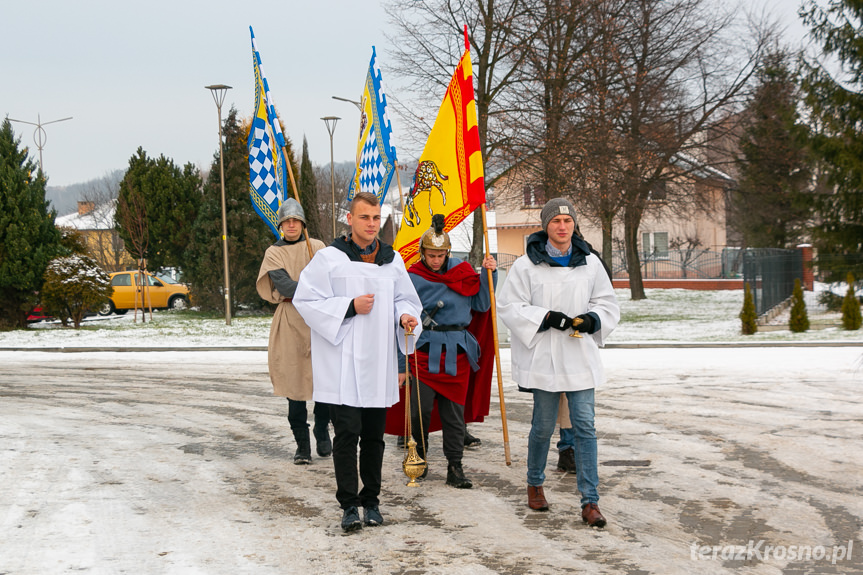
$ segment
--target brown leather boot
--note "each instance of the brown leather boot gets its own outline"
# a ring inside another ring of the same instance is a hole
[[[582,521],[592,527],[602,528],[607,524],[606,520],[600,511],[596,503],[587,503],[582,509]]]
[[[541,511],[546,511],[550,508],[545,498],[542,485],[537,487],[528,485],[528,504],[531,509]]]

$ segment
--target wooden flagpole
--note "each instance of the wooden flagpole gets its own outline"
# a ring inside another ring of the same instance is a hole
[[[397,161],[393,163],[396,171],[397,185],[399,190],[401,209],[404,214],[404,202],[403,193],[400,180],[399,171],[399,165]]]
[[[395,161],[394,164],[395,171],[395,175],[397,180],[397,186],[399,191],[400,201],[401,210],[404,218],[404,200],[402,188],[400,179],[399,166],[398,161]],[[395,245],[396,236],[401,227],[401,221],[399,224],[399,230],[395,230],[395,222],[393,217],[393,245]]]
[[[490,309],[491,313],[495,360],[496,366],[503,436],[505,455],[505,461],[507,466],[511,465],[511,459],[507,420],[503,386],[502,374],[499,351],[499,342],[496,312],[496,302],[492,270],[486,269],[490,294]],[[490,257],[490,248],[486,217],[486,207],[484,203],[480,205],[482,221],[485,247],[485,256]]]
[[[282,146],[282,150],[293,190],[295,200],[301,205],[302,205],[299,197],[297,187],[292,169],[291,162],[286,150],[286,146]],[[304,227],[306,242],[310,259],[314,256],[313,255],[309,237],[308,229]]]

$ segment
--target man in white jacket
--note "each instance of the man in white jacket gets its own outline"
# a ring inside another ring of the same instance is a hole
[[[404,329],[415,328],[417,337],[422,329],[418,322],[422,306],[399,253],[376,237],[381,225],[379,200],[371,193],[358,193],[352,201],[348,221],[351,231],[317,253],[301,274],[293,300],[294,305],[311,330],[311,348],[314,401],[330,404],[330,414],[334,429],[333,456],[337,487],[336,497],[343,511],[342,528],[347,532],[384,523],[379,509],[386,409],[399,400],[397,346],[405,355],[414,351],[405,347]],[[360,522],[358,506],[364,507],[364,520]],[[359,476],[357,472],[357,447],[359,443]],[[359,490],[360,478],[364,487]]]
[[[607,521],[599,511],[597,445],[594,423],[594,389],[605,380],[598,349],[619,322],[620,310],[611,283],[601,261],[575,232],[575,210],[570,202],[562,198],[555,198],[546,203],[541,212],[543,231],[532,234],[528,239],[525,255],[515,261],[498,296],[498,314],[511,332],[512,377],[523,391],[533,392],[534,406],[528,445],[528,504],[532,509],[544,511],[549,508],[542,489],[550,441],[555,428],[560,396],[565,394],[576,439],[577,484],[581,494],[582,518],[589,526],[604,527]]]

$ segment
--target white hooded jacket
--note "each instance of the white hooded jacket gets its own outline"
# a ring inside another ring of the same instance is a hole
[[[599,354],[599,348],[616,327],[620,317],[620,311],[612,285],[601,261],[580,238],[573,237],[573,255],[569,267],[560,266],[545,253],[546,234],[539,232],[532,235],[528,242],[528,254],[517,259],[509,271],[497,299],[499,316],[511,332],[512,377],[520,387],[554,392],[577,391],[596,387],[606,380]],[[599,319],[600,329],[592,334],[584,333],[582,338],[571,337],[572,330],[563,331],[552,329],[539,331],[548,311],[557,311],[572,317],[591,312]]]

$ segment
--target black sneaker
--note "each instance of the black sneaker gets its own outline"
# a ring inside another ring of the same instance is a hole
[[[377,505],[370,506],[364,507],[364,521],[363,521],[366,526],[378,526],[382,525],[384,521],[382,516]]]
[[[482,441],[478,438],[472,435],[465,429],[464,442],[464,446],[470,448],[476,448],[482,446]]]
[[[360,519],[358,509],[355,505],[344,510],[341,526],[345,532],[350,532],[358,530],[362,528],[362,523]]]
[[[461,489],[468,489],[472,488],[472,482],[465,477],[461,462],[454,464],[449,464],[447,470],[447,475],[446,484]]]

